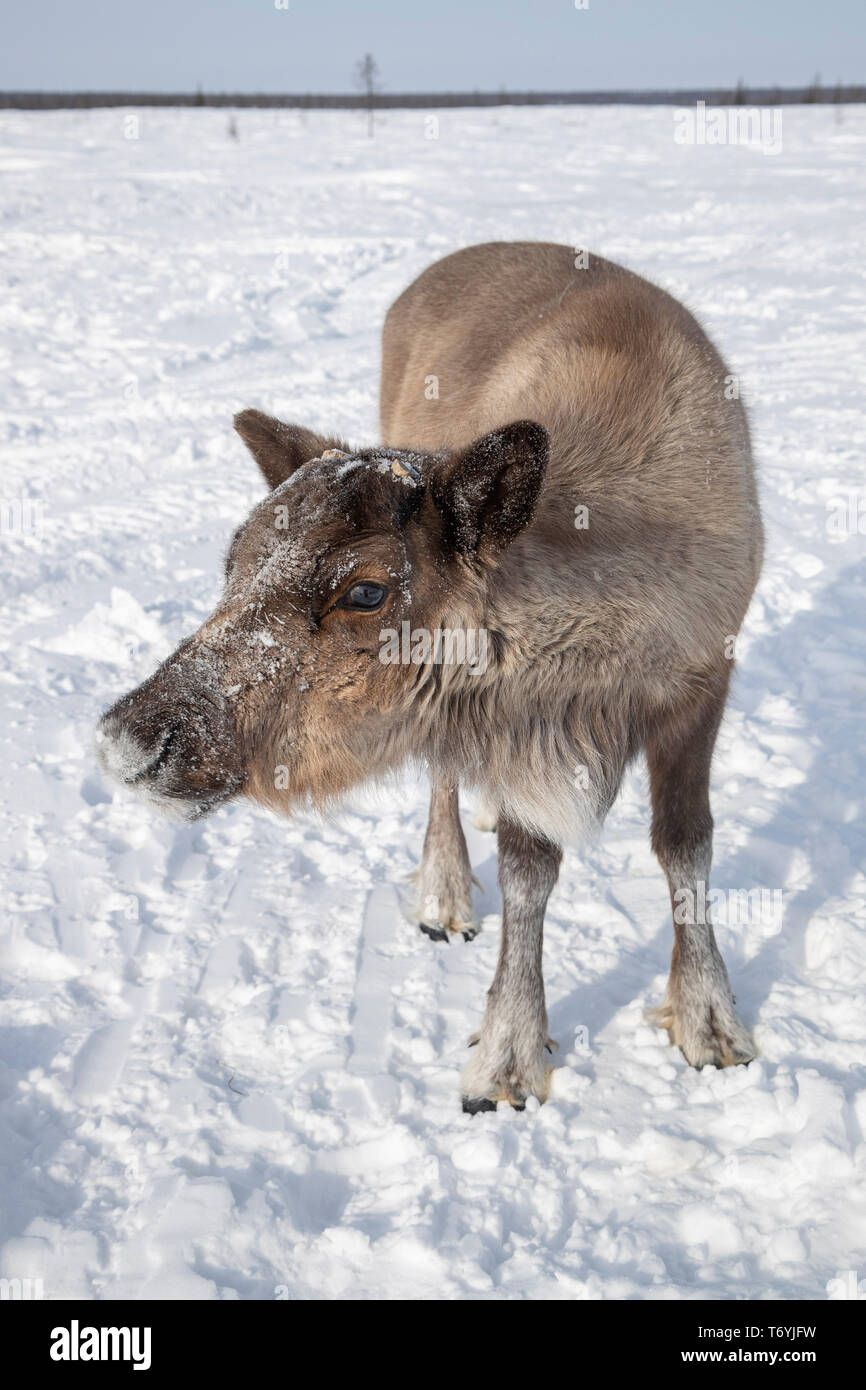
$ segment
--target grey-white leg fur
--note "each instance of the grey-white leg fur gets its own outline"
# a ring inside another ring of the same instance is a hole
[[[467,847],[459,816],[458,787],[435,774],[433,780],[428,823],[420,866],[415,875],[416,911],[421,929],[434,940],[445,941],[455,935],[470,940],[478,931],[472,908],[472,888],[473,880]]]
[[[677,1044],[690,1064],[698,1068],[710,1064],[721,1067],[749,1062],[757,1053],[749,1031],[737,1016],[726,967],[716,942],[707,902],[712,840],[706,838],[688,858],[665,862],[673,909],[675,937],[669,982],[663,1007],[648,1013],[648,1021],[669,1030],[672,1042]]]
[[[543,921],[548,897],[557,879],[562,853],[560,848],[508,821],[501,819],[498,826],[499,876],[503,906],[499,958],[481,1029],[472,1042],[475,1050],[463,1073],[463,1109],[469,1113],[493,1109],[502,1100],[521,1110],[530,1094],[544,1102],[548,1095],[551,1069],[548,1052],[556,1045],[549,1039],[542,970]]]
[[[663,1007],[647,1015],[650,1021],[667,1030],[692,1066],[714,1064],[721,1067],[750,1061],[756,1050],[749,1032],[737,1017],[727,971],[717,946],[707,906],[708,880],[711,860],[713,824],[709,800],[709,782],[712,753],[725,702],[730,674],[729,668],[716,673],[716,677],[690,705],[674,713],[667,729],[657,730],[646,746],[653,808],[652,844],[669,882],[674,919],[674,941],[669,982]]]

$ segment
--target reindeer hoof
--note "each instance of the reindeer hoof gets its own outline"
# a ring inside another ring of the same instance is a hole
[[[462,1097],[462,1108],[464,1113],[474,1115],[482,1112],[497,1111],[497,1102],[485,1097],[474,1099]]]
[[[497,1110],[498,1100],[487,1097],[476,1098],[462,1097],[462,1112],[472,1115]],[[503,1097],[499,1097],[505,1101],[517,1112],[525,1112],[525,1101]]]
[[[467,943],[472,941],[479,934],[480,926],[471,924],[453,929],[431,924],[421,921],[419,925],[420,930],[432,940],[436,942],[448,942],[454,939],[460,939]]]
[[[420,921],[419,926],[421,931],[433,941],[438,942],[446,942],[448,939],[448,933],[442,927],[433,926]]]
[[[720,1069],[738,1065],[747,1065],[758,1055],[752,1036],[733,1010],[733,998],[718,997],[711,1006],[690,1009],[682,1007],[678,1009],[668,1000],[662,1007],[647,1011],[645,1020],[652,1025],[668,1032],[671,1044],[677,1045],[689,1064],[700,1071],[705,1065],[712,1065]]]

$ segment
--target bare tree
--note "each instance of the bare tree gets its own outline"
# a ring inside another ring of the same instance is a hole
[[[363,59],[359,61],[356,67],[356,83],[366,95],[367,101],[368,123],[368,135],[372,137],[374,132],[374,116],[375,96],[381,90],[378,65],[371,54],[366,54]]]
[[[822,97],[822,90],[820,74],[816,74],[815,78],[810,87],[806,89],[802,99],[804,103],[816,103],[821,101]]]

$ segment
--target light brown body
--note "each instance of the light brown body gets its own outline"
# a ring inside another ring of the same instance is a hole
[[[560,839],[581,828],[581,809],[559,802],[556,793],[567,771],[569,804],[574,802],[575,767],[545,766],[542,749],[525,737],[514,746],[509,730],[557,715],[578,737],[575,765],[586,766],[605,806],[615,792],[624,761],[643,743],[646,732],[730,674],[731,650],[760,570],[762,538],[746,419],[725,364],[689,313],[669,295],[628,271],[593,256],[587,269],[576,269],[570,248],[536,243],[493,243],[466,249],[431,266],[401,295],[387,315],[383,338],[381,421],[386,444],[428,450],[459,448],[514,419],[533,418],[550,433],[550,458],[533,520],[503,553],[487,594],[483,622],[506,639],[517,711],[504,723],[503,786],[493,748],[487,740],[478,776],[494,808],[514,805],[514,756],[526,762],[523,812],[540,830]],[[544,778],[544,806],[536,807],[533,786]],[[424,395],[430,376],[438,381],[438,400]],[[577,506],[587,508],[586,529],[575,527]]]

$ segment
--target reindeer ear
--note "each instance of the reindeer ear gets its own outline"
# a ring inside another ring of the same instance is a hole
[[[234,427],[252,454],[270,489],[275,489],[304,463],[321,455],[326,449],[344,447],[339,440],[324,438],[301,426],[286,424],[255,409],[245,409],[233,417]]]
[[[544,478],[549,452],[549,437],[543,426],[531,421],[519,421],[480,437],[464,450],[452,454],[431,476],[431,490],[435,503],[443,515],[447,543],[464,555],[476,554],[483,545],[499,551],[509,545],[531,520]]]

